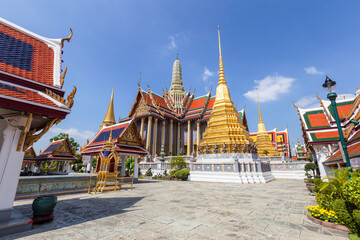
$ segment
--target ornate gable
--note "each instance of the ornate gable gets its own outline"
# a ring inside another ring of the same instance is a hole
[[[28,148],[24,154],[24,159],[35,159],[37,156],[33,148],[34,147],[29,147],[31,148]]]
[[[74,149],[72,147],[70,142],[68,138],[65,138],[52,152],[52,154],[61,155],[74,155],[75,153]]]
[[[130,117],[135,115],[146,114],[150,109],[148,105],[147,106],[146,101],[143,96],[141,88],[139,88],[137,95],[134,102],[128,115]]]
[[[135,146],[139,146],[143,147],[145,145],[144,141],[141,137],[138,130],[136,125],[135,122],[132,122],[127,128],[123,134],[118,138],[118,144],[130,145]]]

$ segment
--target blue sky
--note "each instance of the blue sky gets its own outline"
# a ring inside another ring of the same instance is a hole
[[[234,102],[240,111],[245,105],[250,131],[256,131],[258,122],[257,104],[254,98],[254,87],[259,88],[263,118],[268,131],[276,126],[281,130],[289,126],[290,139],[294,144],[301,133],[297,112],[292,106],[293,100],[303,107],[314,105],[314,95],[318,92],[320,97],[325,98],[326,92],[321,86],[327,74],[338,83],[336,90],[338,94],[354,93],[356,89],[360,57],[360,17],[358,13],[360,5],[359,1],[170,1],[25,1],[10,0],[1,2],[0,16],[45,37],[54,38],[61,38],[69,36],[69,26],[74,30],[74,36],[70,43],[65,44],[63,57],[64,63],[63,68],[68,67],[64,88],[70,93],[73,84],[77,86],[78,90],[72,112],[64,121],[49,132],[33,147],[37,150],[46,148],[49,138],[61,131],[69,131],[81,145],[97,131],[107,110],[112,87],[115,87],[115,118],[127,116],[136,94],[138,86],[139,72],[142,71],[142,87],[146,89],[146,81],[154,92],[162,93],[162,86],[169,86],[171,81],[172,65],[178,52],[182,66],[185,89],[196,88],[196,96],[204,95],[212,85],[214,96],[217,83],[218,59],[217,25],[220,25],[225,76]]]

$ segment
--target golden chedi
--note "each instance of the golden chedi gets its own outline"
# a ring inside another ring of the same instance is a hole
[[[200,153],[204,154],[219,153],[232,153],[243,152],[248,153],[254,151],[254,145],[253,140],[249,137],[249,133],[244,126],[240,122],[237,115],[237,111],[234,105],[230,95],[229,89],[225,80],[224,70],[221,51],[220,34],[218,29],[219,47],[219,79],[216,91],[216,98],[211,115],[204,133],[203,138],[200,142]]]
[[[259,114],[259,119],[258,130],[256,138],[257,151],[259,156],[279,156],[279,154],[275,149],[266,130],[265,126],[263,122],[260,106],[259,96],[257,96],[258,100]]]

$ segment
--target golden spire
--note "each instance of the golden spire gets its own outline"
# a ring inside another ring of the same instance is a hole
[[[107,112],[101,126],[110,126],[116,124],[114,113],[114,106],[113,102],[114,92],[114,87],[112,90],[111,99],[108,108]]]
[[[219,26],[218,29],[219,53],[219,78],[218,85],[216,89],[216,96],[213,108],[204,133],[203,137],[200,141],[200,146],[202,149],[209,148],[209,151],[213,153],[216,152],[219,146],[227,145],[226,151],[232,153],[236,152],[235,147],[235,143],[237,146],[250,145],[254,145],[253,140],[249,137],[249,133],[243,123],[239,121],[238,114],[230,95],[230,92],[225,80],[224,72],[221,49],[220,35]]]
[[[221,46],[220,35],[219,24],[218,26],[218,33],[219,49],[219,80],[218,84],[226,83],[225,79],[224,70],[222,56]]]
[[[259,97],[258,91],[256,88],[257,96],[258,103],[259,115],[259,124],[262,123],[263,123],[263,121],[261,111]]]

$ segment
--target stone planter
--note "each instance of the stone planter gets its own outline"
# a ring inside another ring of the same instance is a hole
[[[47,195],[49,196],[44,196],[38,197],[34,200],[32,206],[33,212],[33,216],[34,224],[37,224],[44,223],[52,221],[54,217],[53,213],[55,206],[57,202],[57,197],[53,195]]]
[[[339,225],[334,223],[324,221],[311,216],[310,216],[308,212],[304,213],[306,214],[307,218],[313,222],[318,224],[321,225],[328,227],[329,227],[343,231],[347,232],[351,232],[350,231],[347,227],[343,225]]]

